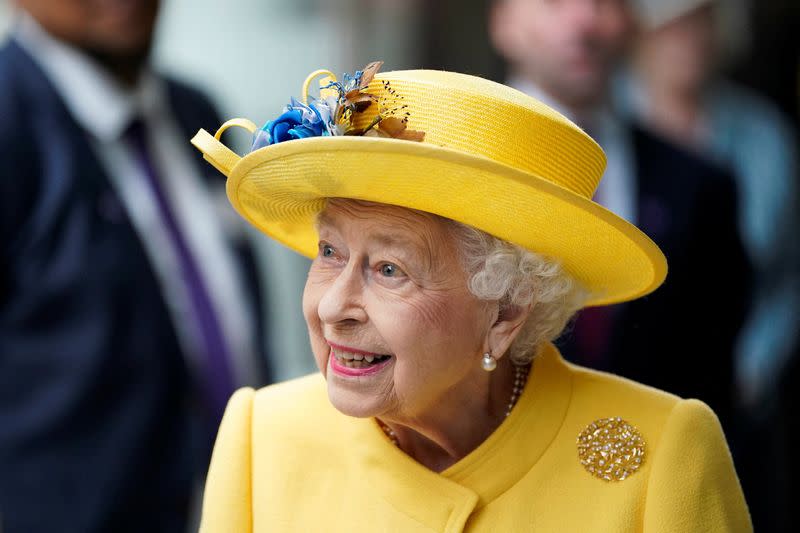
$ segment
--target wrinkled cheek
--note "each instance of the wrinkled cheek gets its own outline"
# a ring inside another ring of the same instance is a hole
[[[411,302],[410,309],[405,310],[405,315],[404,320],[415,329],[418,329],[420,334],[437,332],[438,336],[443,335],[447,335],[454,325],[453,316],[453,309],[448,308],[445,302],[440,302],[431,298],[431,301],[422,302]]]
[[[469,356],[472,352],[480,350],[485,330],[475,303],[467,298],[450,300],[446,297],[432,298],[426,301],[412,304],[413,317],[407,317],[411,329],[416,331],[411,335],[420,340],[425,339],[426,349],[438,353]]]

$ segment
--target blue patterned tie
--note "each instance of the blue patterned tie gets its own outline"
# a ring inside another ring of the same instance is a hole
[[[200,335],[201,347],[205,357],[204,373],[203,377],[207,399],[212,416],[217,420],[221,419],[227,401],[234,389],[234,384],[230,365],[231,359],[220,324],[198,266],[178,225],[174,214],[167,199],[149,150],[144,123],[138,119],[133,121],[126,132],[125,137],[133,150],[140,168],[143,173],[155,199],[161,221],[173,248],[181,270],[182,280],[191,305],[190,314]]]

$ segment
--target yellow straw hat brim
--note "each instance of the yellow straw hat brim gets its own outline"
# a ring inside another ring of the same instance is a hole
[[[227,194],[235,210],[259,230],[308,258],[315,257],[318,249],[315,219],[328,198],[347,198],[394,205],[429,212],[479,228],[492,235],[557,260],[591,293],[587,305],[602,305],[631,300],[651,292],[663,282],[667,270],[665,257],[656,245],[637,228],[589,199],[537,176],[490,159],[431,144],[370,137],[319,137],[289,141],[262,148],[240,158],[217,141],[224,128],[242,121],[232,121],[213,136],[202,130],[192,141],[212,164],[228,176]]]

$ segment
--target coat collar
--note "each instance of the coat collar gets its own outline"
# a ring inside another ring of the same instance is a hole
[[[509,417],[477,448],[461,460],[441,473],[432,472],[395,447],[373,419],[358,419],[354,446],[359,450],[357,456],[366,469],[366,476],[373,489],[380,494],[394,507],[433,529],[444,531],[460,531],[472,512],[492,502],[532,470],[549,447],[562,425],[572,395],[572,379],[568,367],[554,346],[548,344],[540,352],[535,361],[530,378],[516,406]]]

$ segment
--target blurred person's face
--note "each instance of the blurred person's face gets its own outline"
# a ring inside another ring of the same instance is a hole
[[[156,0],[16,0],[16,4],[27,12],[48,32],[58,38],[106,62],[115,61],[143,61],[148,55],[160,2]]]
[[[519,71],[533,80],[553,97],[569,107],[582,108],[593,105],[604,97],[610,75],[614,65],[626,43],[631,25],[626,0],[497,0],[491,19],[491,36],[498,51]]]
[[[713,68],[714,47],[713,7],[707,5],[682,16],[656,29],[642,33],[637,50],[637,65],[644,70],[650,79],[664,88],[681,91],[694,91],[701,88]]]

